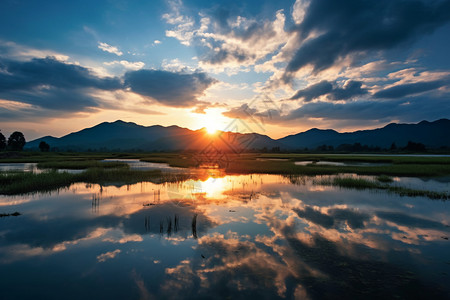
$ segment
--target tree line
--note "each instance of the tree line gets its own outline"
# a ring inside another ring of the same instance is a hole
[[[19,132],[20,131],[16,131],[11,134],[7,140],[6,139],[4,135],[0,132],[0,151],[4,150],[21,151],[26,143],[25,137],[24,137],[23,133]]]
[[[24,146],[25,146],[26,142],[25,138],[22,132],[16,131],[11,134],[7,140],[5,136],[0,132],[0,151],[8,150],[13,151],[22,151]],[[50,149],[50,145],[44,141],[41,141],[39,145],[39,149],[43,152],[48,152]]]

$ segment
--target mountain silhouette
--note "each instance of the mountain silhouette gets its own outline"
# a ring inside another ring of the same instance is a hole
[[[248,147],[258,149],[265,147],[273,147],[280,146],[279,142],[272,139],[267,136],[254,133],[246,134],[226,132],[220,132],[215,135],[209,135],[205,129],[195,130],[173,126],[166,127],[158,125],[150,126],[144,126],[129,122],[119,120],[111,123],[105,122],[97,125],[93,127],[69,134],[60,138],[48,136],[44,137],[28,142],[25,147],[27,149],[37,149],[41,141],[47,142],[51,147],[60,150],[71,150],[75,151],[98,150],[128,151],[132,150],[155,151],[170,151],[193,150],[200,151],[211,146],[219,150],[226,151],[241,151],[248,148]]]
[[[423,144],[430,148],[438,148],[442,146],[450,146],[450,120],[446,119],[441,119],[433,122],[423,121],[417,124],[401,124],[391,123],[382,128],[342,133],[332,130],[322,130],[314,128],[304,132],[282,138],[278,140],[288,149],[298,149],[302,147],[315,148],[324,144],[336,147],[342,144],[352,144],[357,143],[374,147],[389,148],[393,142],[398,146],[405,146],[410,141]]]
[[[89,150],[122,151],[180,151],[185,150],[200,151],[212,147],[222,151],[237,151],[266,148],[270,150],[274,147],[278,147],[282,150],[313,149],[324,144],[336,147],[342,144],[351,144],[358,143],[374,147],[389,148],[393,142],[399,147],[403,147],[410,141],[424,144],[429,148],[450,147],[450,119],[441,119],[433,122],[423,121],[416,124],[400,124],[392,123],[382,128],[341,133],[330,129],[319,129],[315,128],[294,135],[290,135],[276,140],[264,135],[252,133],[219,132],[215,135],[209,135],[205,129],[193,130],[176,126],[170,126],[166,127],[158,125],[150,126],[145,126],[119,120],[114,122],[104,122],[93,127],[74,132],[60,138],[46,136],[29,142],[25,145],[26,149],[37,149],[41,141],[47,142],[51,147],[60,150],[84,151]]]

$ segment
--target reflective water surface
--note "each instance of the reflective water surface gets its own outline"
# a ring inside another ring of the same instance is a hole
[[[169,166],[169,164],[165,163],[156,163],[140,161],[139,159],[105,159],[102,161],[107,162],[120,162],[127,163],[132,170],[141,170],[145,171],[152,170],[160,170],[166,172],[170,172],[174,171],[181,172],[185,171],[185,169],[174,167]]]
[[[0,213],[21,212],[20,216],[0,217],[0,298],[9,299],[156,299],[197,299],[202,298],[275,299],[398,298],[444,299],[450,297],[450,211],[449,202],[399,196],[381,191],[360,191],[317,185],[314,177],[287,177],[271,175],[210,176],[206,174],[203,179],[161,184],[145,182],[126,186],[107,186],[74,184],[70,188],[49,193],[20,196],[0,196]],[[429,180],[438,189],[448,189],[448,184]],[[412,179],[396,178],[397,182],[415,183]]]
[[[296,165],[304,166],[309,165],[319,165],[340,166],[359,166],[364,167],[364,166],[368,167],[373,166],[384,166],[391,165],[391,163],[377,163],[357,162],[344,162],[324,161],[297,161],[293,163]]]

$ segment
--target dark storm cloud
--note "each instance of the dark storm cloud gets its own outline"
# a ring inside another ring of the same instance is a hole
[[[312,103],[307,103],[283,116],[277,121],[282,122],[291,122],[294,120],[305,118],[321,118],[325,120],[379,120],[388,121],[395,119],[402,121],[414,121],[428,119],[432,120],[445,117],[450,115],[450,107],[448,99],[440,98],[430,98],[414,97],[407,100],[371,101],[357,101],[345,103],[316,102]]]
[[[100,78],[92,74],[88,69],[81,66],[65,63],[57,60],[51,57],[41,59],[37,58],[23,62],[0,59],[0,87],[0,92],[15,90],[27,90],[42,86],[49,86],[67,90],[81,88],[95,88],[105,90],[110,90],[119,89],[121,85],[120,81],[116,78]]]
[[[197,98],[202,95],[207,88],[217,81],[210,77],[205,73],[198,73],[188,74],[157,70],[140,70],[138,71],[127,72],[125,75],[125,86],[130,88],[133,92],[150,97],[165,105],[179,107],[193,106],[198,102]]]
[[[380,91],[374,94],[374,98],[399,98],[410,95],[416,94],[433,90],[437,89],[449,83],[444,82],[446,81],[439,80],[438,81],[422,82],[414,83],[399,85],[389,88]]]
[[[417,122],[417,120],[434,120],[442,118],[447,118],[450,114],[448,95],[439,98],[427,97],[410,97],[406,99],[380,100],[370,100],[350,101],[343,103],[328,102],[322,101],[306,103],[295,109],[288,111],[270,110],[262,111],[252,108],[247,107],[245,104],[239,107],[233,108],[222,114],[228,117],[250,120],[258,117],[263,118],[265,123],[276,124],[284,126],[291,126],[297,122],[303,122],[309,119],[314,119],[318,118],[327,121],[353,121],[354,124],[366,123],[371,121],[384,122],[390,122],[393,120],[397,120],[401,122]]]
[[[309,86],[304,89],[298,91],[289,99],[294,100],[302,98],[303,98],[303,101],[308,102],[320,96],[330,93],[333,88],[332,84],[325,80],[315,84],[313,84]]]
[[[194,38],[195,44],[200,54],[199,57],[201,61],[216,65],[231,61],[239,63],[257,59],[257,55],[245,45],[261,45],[269,42],[276,37],[277,33],[273,22],[266,19],[259,19],[251,17],[247,18],[241,16],[246,13],[235,6],[230,6],[227,2],[227,5],[219,5],[203,12],[209,19],[211,23],[210,26],[214,33],[208,36],[200,34]],[[218,34],[241,42],[242,46],[228,44],[222,37],[215,37]]]
[[[89,95],[89,89],[114,90],[121,88],[120,80],[116,78],[100,78],[94,75],[86,68],[77,65],[69,64],[59,61],[52,57],[48,57],[43,59],[36,58],[29,61],[13,61],[0,58],[0,98],[23,103],[46,109],[69,112],[88,111],[100,105],[98,100]]]
[[[436,1],[402,0],[397,1],[387,0],[347,0],[343,1],[327,0],[313,0],[307,9],[303,22],[294,29],[299,32],[299,37],[302,43],[286,67],[285,81],[290,79],[289,73],[294,72],[311,64],[315,73],[333,66],[336,61],[349,55],[371,51],[387,50],[412,41],[425,34],[429,33],[450,20],[450,0]],[[304,40],[312,33],[316,33],[319,36]]]
[[[216,81],[203,73],[187,74],[153,70],[143,70],[125,73],[125,86],[122,78],[114,77],[100,77],[92,73],[88,68],[63,62],[51,57],[43,58],[35,58],[28,61],[17,61],[0,58],[0,99],[12,101],[17,103],[15,107],[4,107],[1,114],[3,119],[13,119],[20,115],[23,119],[30,112],[38,112],[41,117],[60,115],[64,113],[87,112],[106,107],[116,109],[122,107],[117,103],[104,102],[101,98],[95,96],[95,91],[114,91],[129,88],[133,91],[144,96],[150,96],[163,104],[178,107],[198,104],[197,97],[202,95],[205,89]],[[23,103],[31,106],[22,106],[18,103]]]
[[[84,91],[76,89],[70,90],[51,87],[48,87],[40,89],[19,90],[4,92],[0,92],[0,98],[11,100],[24,103],[43,108],[60,111],[71,111],[75,112],[80,111],[88,111],[92,108],[99,107],[101,106],[98,100],[87,94]]]
[[[352,98],[356,96],[360,96],[366,94],[367,94],[367,90],[362,88],[362,82],[350,80],[344,84],[343,88],[335,87],[330,93],[328,98],[334,100],[347,100]]]
[[[221,64],[230,60],[235,61],[241,63],[246,61],[249,59],[253,59],[255,56],[247,52],[240,49],[233,49],[233,50],[221,48],[223,45],[223,43],[217,43],[217,47],[214,47],[220,49],[217,51],[212,51],[208,48],[206,52],[201,55],[200,59],[205,62],[212,64]]]
[[[294,100],[302,98],[304,102],[309,102],[323,95],[328,95],[328,98],[332,100],[345,100],[350,99],[356,96],[363,95],[367,93],[367,89],[361,89],[362,83],[358,81],[347,81],[345,85],[342,88],[338,87],[334,87],[333,84],[325,80],[315,84],[311,85],[304,89],[297,91],[289,100]]]

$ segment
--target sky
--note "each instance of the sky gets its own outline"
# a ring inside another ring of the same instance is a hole
[[[195,130],[202,128],[244,132],[255,132],[277,138],[314,128],[333,129],[341,132],[382,127],[392,122],[411,123],[450,117],[450,0],[368,0],[226,1],[162,0],[142,1],[100,0],[96,1],[2,0],[0,4],[0,130],[6,136],[15,131],[23,132],[27,140],[49,135],[58,137],[99,123],[120,120],[145,125],[176,125]]]

